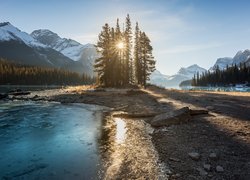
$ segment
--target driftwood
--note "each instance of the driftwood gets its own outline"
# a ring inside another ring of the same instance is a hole
[[[160,113],[135,113],[119,112],[115,112],[111,114],[113,115],[111,116],[115,117],[130,118],[142,118],[153,117],[159,114]]]
[[[154,117],[150,123],[153,127],[169,126],[171,125],[185,123],[190,120],[191,116],[190,115],[190,109],[187,107],[183,107],[183,108],[173,111],[168,112],[161,114],[160,114]]]
[[[194,110],[190,109],[190,111],[189,111],[191,116],[193,116],[207,114],[209,113],[209,111],[205,109],[192,109]]]

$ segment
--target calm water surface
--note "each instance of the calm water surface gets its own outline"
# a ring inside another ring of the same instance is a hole
[[[99,142],[102,123],[102,109],[98,106],[77,104],[69,105],[64,105],[57,103],[44,103],[24,102],[20,101],[14,102],[2,102],[0,104],[0,179],[89,179],[98,179],[101,177],[100,170],[100,165]]]

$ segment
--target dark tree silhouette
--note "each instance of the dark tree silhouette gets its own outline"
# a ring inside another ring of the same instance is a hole
[[[131,23],[129,15],[127,15],[125,23],[125,30],[121,31],[119,23],[119,19],[117,19],[116,28],[110,28],[108,24],[103,25],[100,35],[99,33],[98,41],[96,45],[97,50],[101,55],[101,57],[95,61],[95,70],[98,74],[97,81],[99,85],[110,87],[122,87],[126,86],[130,84],[136,84],[141,85],[145,87],[150,75],[155,69],[155,61],[152,52],[153,48],[150,44],[150,40],[145,32],[141,32],[137,22],[136,25],[134,39],[134,43],[132,43],[132,30]],[[132,55],[132,48],[133,50],[133,58]]]

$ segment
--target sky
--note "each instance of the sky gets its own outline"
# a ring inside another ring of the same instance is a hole
[[[102,26],[107,23],[114,27],[117,17],[122,23],[128,13],[130,15],[133,26],[138,21],[141,30],[146,32],[150,39],[154,49],[153,52],[156,62],[156,68],[164,74],[171,75],[175,74],[181,67],[186,67],[195,64],[207,69],[213,66],[217,58],[224,57],[232,57],[240,50],[250,49],[250,9],[250,1],[246,0],[0,0],[0,22],[7,21],[21,30],[30,33],[34,30],[39,29],[48,29],[58,34],[59,36],[73,39],[83,44],[90,43],[96,43],[98,35]]]

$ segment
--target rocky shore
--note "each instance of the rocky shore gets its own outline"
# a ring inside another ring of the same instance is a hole
[[[118,112],[117,116],[124,116],[135,121],[142,119],[153,127],[154,131],[150,134],[152,142],[159,156],[159,163],[163,163],[166,167],[165,174],[168,179],[250,179],[250,93],[204,92],[172,90],[167,90],[152,86],[145,89],[97,89],[91,86],[80,86],[78,87],[69,87],[61,89],[40,91],[35,91],[25,94],[9,94],[5,99],[12,100],[55,101],[63,103],[83,103],[100,105],[110,107],[113,111]]]

